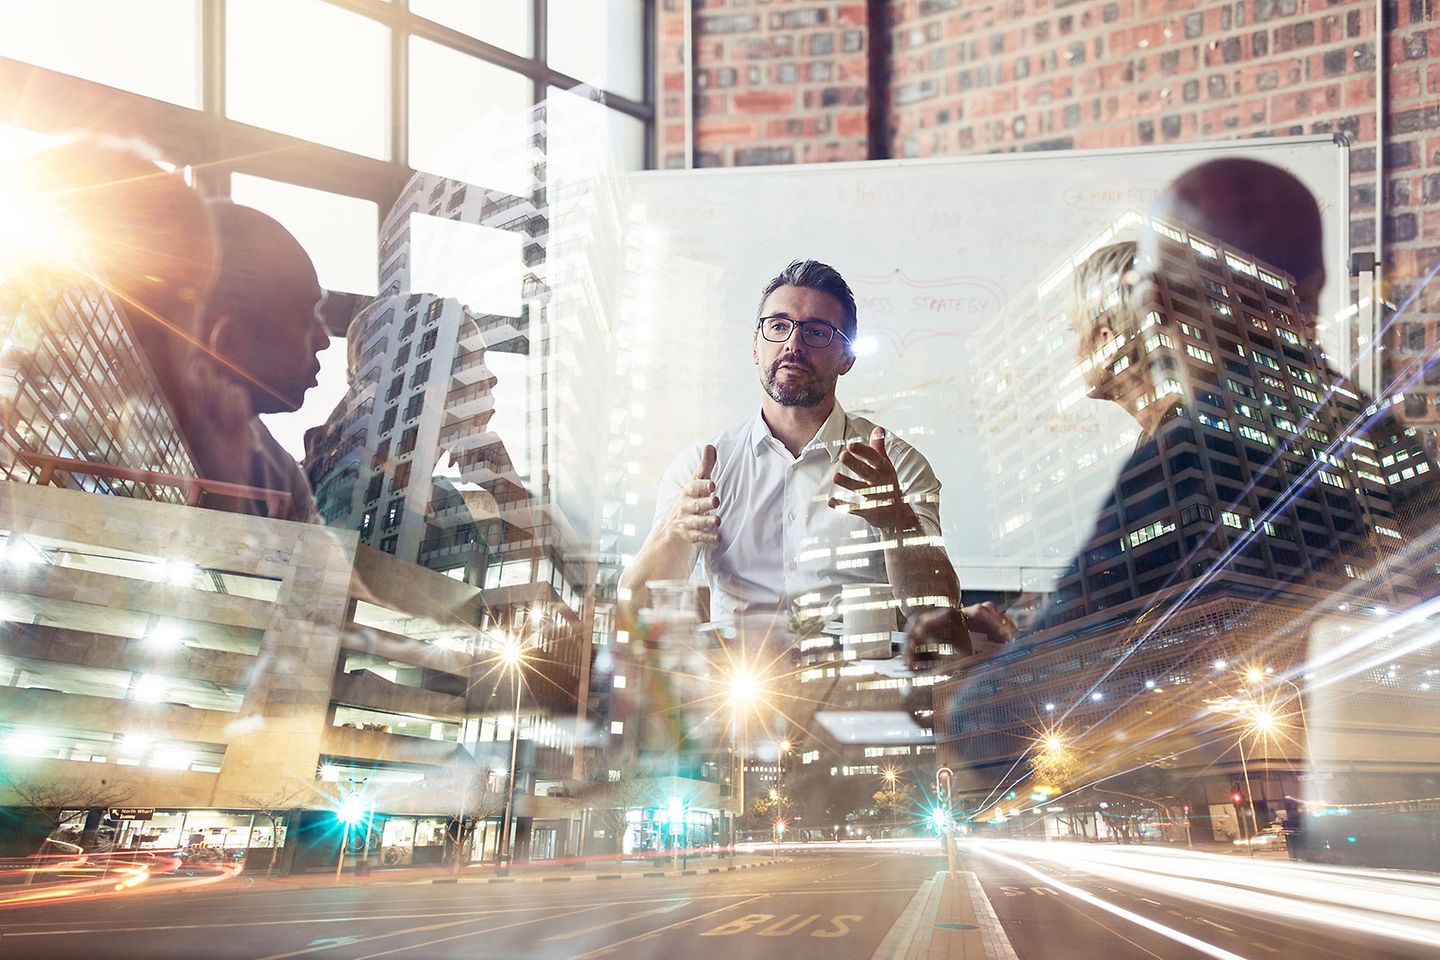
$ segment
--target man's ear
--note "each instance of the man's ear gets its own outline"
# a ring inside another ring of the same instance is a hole
[[[840,370],[838,375],[842,376],[849,372],[852,367],[854,366],[856,359],[855,355],[847,350],[847,358],[844,365]]]

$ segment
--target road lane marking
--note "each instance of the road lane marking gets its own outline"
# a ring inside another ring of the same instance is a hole
[[[739,901],[706,913],[684,920],[638,935],[600,947],[586,953],[575,956],[570,960],[580,960],[610,952],[619,947],[699,920],[764,899],[764,894]]]
[[[645,917],[672,912],[689,904],[688,900],[680,903],[644,911],[625,917],[573,931],[544,938],[544,942],[560,941],[577,938],[597,931],[637,920]]]
[[[1199,922],[1207,924],[1229,933],[1235,933],[1234,929],[1223,925],[1204,917],[1195,917],[1194,919]]]
[[[357,957],[353,960],[374,960],[379,957],[389,956],[443,943],[539,922],[561,918],[598,909],[598,906],[574,910],[513,923],[431,940]],[[281,960],[277,958],[261,958],[261,960]]]
[[[1163,906],[1163,904],[1159,902],[1149,898],[1143,897],[1138,898],[1143,901],[1151,904],[1157,906]]]

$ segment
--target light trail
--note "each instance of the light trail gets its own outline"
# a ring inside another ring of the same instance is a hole
[[[232,879],[243,871],[243,864],[224,862],[201,865],[208,875],[171,878],[184,864],[172,849],[160,852],[149,859],[134,859],[130,852],[92,855],[34,858],[35,864],[0,871],[0,877],[25,877],[27,882],[12,892],[0,893],[0,909],[115,898],[119,897],[168,893],[210,885]],[[160,885],[149,882],[163,877],[166,882]]]
[[[1068,895],[1197,951],[1220,960],[1247,960],[1243,956],[1231,952],[1110,902],[1059,880],[1031,866],[981,847],[977,850],[981,855],[1021,871]]]
[[[1131,849],[1017,841],[986,841],[967,844],[978,853],[1035,875],[1040,872],[996,850],[1034,859],[1163,895],[1269,919],[1326,926],[1357,934],[1431,945],[1440,942],[1440,885],[1434,878],[1397,872],[1385,875],[1333,866],[1320,867],[1283,861],[1266,862],[1190,851]],[[1061,885],[1047,877],[1045,881],[1061,889]],[[1099,900],[1086,893],[1087,903]]]

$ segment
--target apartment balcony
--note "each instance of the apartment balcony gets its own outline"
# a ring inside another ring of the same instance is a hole
[[[485,364],[485,351],[481,349],[474,349],[460,353],[456,356],[452,364],[451,373],[453,379],[467,385],[472,385],[483,380],[489,380],[492,386],[495,381],[495,377]]]
[[[495,400],[489,384],[482,382],[471,386],[452,389],[447,396],[445,410],[448,417],[467,419],[483,414],[493,414],[495,407]]]
[[[528,352],[528,324],[521,318],[494,316],[473,317],[474,325],[464,324],[460,327],[458,343],[459,348],[466,351],[492,348],[507,345],[511,352]]]
[[[433,503],[427,520],[434,526],[444,528],[491,519],[499,515],[499,509],[494,496],[488,489],[462,491],[458,494]]]
[[[456,419],[442,427],[437,438],[440,446],[454,453],[469,451],[500,443],[500,436],[487,428],[491,411],[485,411],[478,415]]]

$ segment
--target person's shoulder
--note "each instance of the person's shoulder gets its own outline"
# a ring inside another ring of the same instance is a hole
[[[677,476],[689,478],[699,466],[705,445],[714,445],[717,450],[717,464],[723,464],[748,442],[753,424],[753,418],[747,418],[722,432],[706,440],[690,444],[681,450],[671,462],[666,471],[666,477]]]

